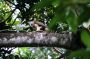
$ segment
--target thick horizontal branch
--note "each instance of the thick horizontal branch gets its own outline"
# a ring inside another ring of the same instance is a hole
[[[60,47],[70,49],[74,49],[78,47],[78,45],[77,44],[73,44],[76,42],[73,43],[73,41],[76,41],[75,36],[73,40],[73,34],[70,32],[65,32],[57,33],[43,32],[31,32],[17,33],[13,32],[15,33],[0,33],[0,46],[11,47],[18,47],[16,46],[20,47],[24,47],[22,46],[27,47],[25,46],[31,47],[35,47],[39,46],[40,47],[44,46],[51,47]]]

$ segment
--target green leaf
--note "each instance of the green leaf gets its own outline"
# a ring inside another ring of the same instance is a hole
[[[52,3],[53,6],[56,7],[60,5],[60,0],[53,0]]]
[[[90,0],[72,0],[72,2],[75,3],[89,3],[90,1]],[[71,0],[70,0],[70,1],[71,1]]]
[[[73,9],[70,8],[67,12],[66,20],[68,24],[71,28],[72,33],[73,32],[76,32],[77,30],[78,25],[78,21],[75,13]]]
[[[3,2],[3,0],[0,0],[0,2]]]
[[[64,22],[65,23],[66,22],[65,19],[66,7],[68,7],[62,4],[61,4],[55,9],[55,13],[56,17],[58,17],[59,22]]]
[[[65,23],[66,21],[65,22],[65,17],[66,9],[65,11],[66,8],[64,7],[67,7],[62,4],[59,5],[59,6],[55,8],[55,14],[50,23],[49,24],[49,28],[52,30],[56,30],[57,28],[59,23],[61,22]]]
[[[86,46],[90,48],[90,36],[87,31],[86,32],[85,30],[81,32],[81,39]]]
[[[50,30],[55,30],[59,21],[59,17],[55,16],[50,22],[48,27],[49,27]]]
[[[62,1],[66,4],[75,4],[79,3],[82,4],[86,3],[90,3],[90,0],[64,0]]]
[[[70,54],[67,59],[75,59],[73,58],[78,59],[90,59],[90,51],[86,50],[78,50],[80,51],[75,51]]]
[[[78,18],[79,22],[79,24],[83,24],[82,23],[89,20],[90,16],[90,8],[86,7],[88,6],[83,6],[84,11],[82,12]]]

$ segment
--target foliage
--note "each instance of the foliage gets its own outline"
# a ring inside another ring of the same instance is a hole
[[[90,49],[86,50],[80,49],[82,50],[72,52],[68,57],[68,59],[74,59],[72,58],[79,59],[90,59],[90,55],[89,57],[90,53]]]
[[[85,45],[89,48],[90,48],[90,36],[88,32],[87,31],[83,31],[81,34],[81,38]]]
[[[85,22],[88,22],[90,19],[90,1],[88,0],[0,0],[0,30],[7,30],[5,29],[12,30],[26,30],[27,32],[28,28],[31,32],[31,28],[28,27],[28,25],[28,21],[30,21],[34,19],[35,18],[39,21],[43,22],[46,26],[47,25],[51,32],[52,31],[56,32],[65,31],[70,31],[76,33],[77,33],[79,27],[80,30],[81,38],[82,41],[85,45],[87,49],[86,49],[79,51],[71,52],[71,53],[68,58],[74,58],[75,56],[75,59],[88,58],[90,58],[90,57],[87,56],[90,55],[87,51],[90,47],[90,25],[87,27],[83,26],[84,21]],[[20,29],[21,27],[16,26],[20,24],[25,24],[27,27],[22,27],[24,28]],[[19,10],[18,13],[17,13],[15,18],[12,16],[15,16],[15,12],[18,12],[15,10]],[[27,53],[29,52],[25,52],[25,54],[29,54]],[[35,58],[35,56],[31,56],[34,58]],[[30,55],[31,53],[31,52],[29,53]],[[18,19],[19,21],[16,20]],[[22,50],[24,51],[23,48]],[[84,51],[83,53],[81,52]],[[24,55],[27,56],[29,55]],[[83,56],[85,57],[80,57]]]
[[[21,48],[16,48],[11,52],[12,53],[5,58],[8,58],[15,59],[13,58],[17,59],[16,57],[17,55],[18,59],[36,59],[36,58],[39,59],[55,59],[56,57],[55,56],[59,54],[52,52],[53,51],[49,46],[48,48],[44,47],[40,48],[35,47],[29,48],[31,47],[19,47]],[[47,52],[47,53],[46,54],[46,52]]]

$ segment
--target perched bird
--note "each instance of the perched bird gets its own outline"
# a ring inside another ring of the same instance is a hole
[[[48,30],[47,26],[46,26],[41,22],[34,20],[32,21],[30,21],[28,22],[31,27],[37,31],[47,31]]]

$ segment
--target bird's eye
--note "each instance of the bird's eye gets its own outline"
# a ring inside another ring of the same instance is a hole
[[[31,22],[28,22],[31,27],[34,23],[33,21],[29,21]]]

